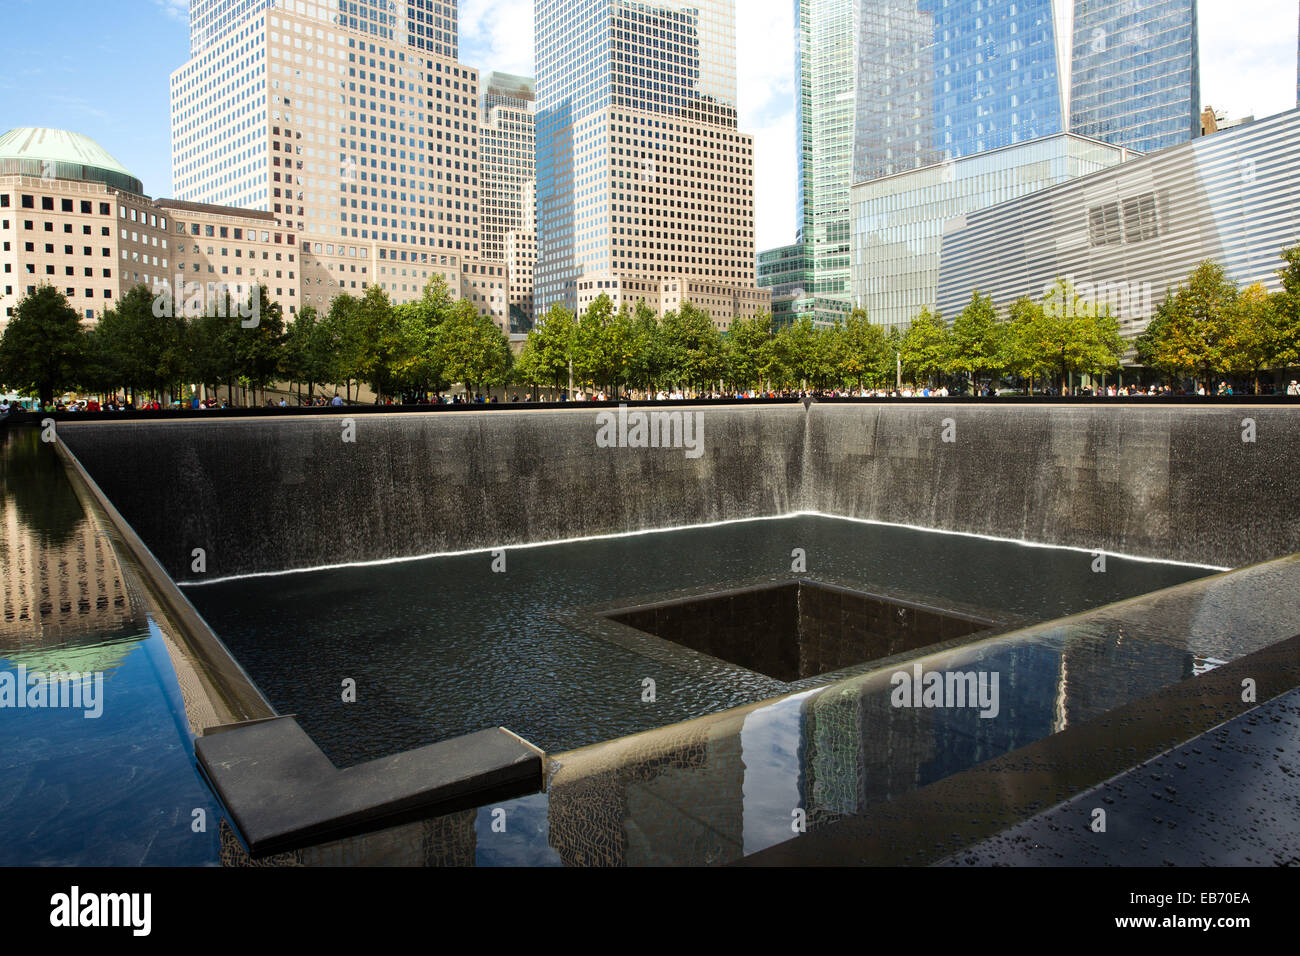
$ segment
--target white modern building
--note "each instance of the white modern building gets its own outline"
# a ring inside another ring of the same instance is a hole
[[[965,215],[1117,164],[1135,155],[1121,148],[1070,134],[1060,134],[884,177],[855,185],[852,191],[853,238],[851,267],[854,308],[864,308],[871,322],[904,328],[924,309],[936,309],[945,228]]]
[[[1170,289],[1178,287],[1205,259],[1217,262],[1241,289],[1258,282],[1271,291],[1280,290],[1281,249],[1300,244],[1300,109],[1244,125],[953,218],[942,239],[937,296],[938,308],[954,315],[977,289],[1003,308],[1023,295],[1040,300],[1059,276],[1070,280],[1085,300],[1110,307],[1127,338],[1140,334]]]

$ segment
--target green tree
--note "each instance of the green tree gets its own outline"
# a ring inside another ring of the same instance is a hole
[[[360,301],[349,294],[344,293],[335,298],[320,323],[319,335],[324,354],[329,356],[327,376],[325,380],[334,385],[344,384],[346,398],[350,401],[352,397],[352,382],[365,367],[365,346],[361,336],[361,324],[356,315]]]
[[[774,339],[773,348],[775,360],[773,372],[778,382],[785,387],[803,389],[815,384],[820,376],[820,361],[822,357],[818,351],[817,334],[811,316],[803,315],[779,329]]]
[[[615,313],[612,302],[603,292],[589,305],[578,322],[574,334],[572,351],[575,381],[592,387],[593,392],[598,386],[613,394],[627,378],[629,342],[632,334],[631,315]]]
[[[463,299],[457,301],[438,330],[439,351],[445,358],[445,373],[449,380],[463,382],[471,395],[481,389],[505,384],[509,380],[512,357],[507,337],[491,318],[480,314],[470,301]]]
[[[1231,362],[1229,355],[1232,345],[1230,331],[1239,295],[1237,288],[1218,264],[1207,260],[1198,265],[1186,283],[1169,293],[1135,346],[1139,359],[1173,378],[1200,376],[1208,394],[1213,394],[1215,373]]]
[[[768,373],[773,332],[770,313],[762,311],[747,319],[739,318],[733,321],[725,339],[725,354],[729,384],[738,389],[762,385]]]
[[[908,328],[895,343],[905,373],[912,382],[923,380],[931,382],[948,370],[951,364],[954,344],[949,328],[940,314],[924,309],[912,321]]]
[[[1070,279],[1059,277],[1046,294],[1042,303],[1043,331],[1038,343],[1044,350],[1042,356],[1058,374],[1063,393],[1072,374],[1098,376],[1119,369],[1125,347],[1116,318],[1112,315],[1108,303],[1101,306],[1082,297]]]
[[[954,321],[951,329],[952,345],[948,366],[949,372],[970,374],[973,391],[977,391],[982,373],[994,378],[1001,369],[1005,328],[999,318],[990,296],[981,296],[977,291],[972,293],[971,300]]]
[[[228,318],[229,311],[224,315],[218,315],[214,314],[194,316],[187,321],[186,335],[187,341],[187,362],[186,375],[188,380],[215,389],[222,384],[228,385],[230,400],[234,400],[233,385],[239,374],[238,347],[235,333],[239,326],[237,321]]]
[[[174,300],[169,294],[157,295],[141,283],[128,290],[115,306],[103,314],[95,331],[95,348],[102,358],[112,362],[117,371],[118,379],[134,396],[140,393],[165,399],[179,384],[189,364],[186,333],[185,304]]]
[[[1254,283],[1241,292],[1236,302],[1236,307],[1226,319],[1222,342],[1223,370],[1232,374],[1246,376],[1252,378],[1254,394],[1259,394],[1262,370],[1275,366],[1280,350],[1280,326],[1277,298],[1269,294],[1262,283]]]
[[[656,313],[645,303],[644,299],[639,299],[630,316],[630,332],[628,368],[628,382],[630,386],[652,392],[661,383],[667,367],[666,350],[662,326]]]
[[[1042,304],[1023,296],[1012,303],[1002,348],[1002,365],[1007,371],[1028,379],[1030,395],[1037,379],[1046,378],[1056,367],[1055,361],[1057,324],[1049,319]]]
[[[673,384],[699,390],[716,384],[724,375],[722,342],[719,331],[713,323],[708,313],[687,302],[678,310],[668,312],[663,318],[662,331],[666,366],[664,370],[667,379]]]
[[[573,346],[577,323],[573,313],[556,303],[527,335],[524,348],[517,364],[516,379],[527,384],[551,386],[557,390],[566,390],[569,379]]]
[[[1285,264],[1278,272],[1283,288],[1275,297],[1274,307],[1275,319],[1275,353],[1272,361],[1275,367],[1285,368],[1300,366],[1300,245],[1283,249],[1281,256]]]
[[[844,326],[841,320],[837,318],[831,327],[817,328],[814,323],[813,350],[814,358],[813,382],[816,388],[828,388],[843,384],[842,367],[846,361],[847,349]]]
[[[86,347],[86,339],[77,314],[61,291],[51,286],[41,285],[21,299],[14,308],[14,313],[0,338],[0,384],[19,392],[37,395],[43,406],[51,404],[56,394],[77,383]]]
[[[284,340],[284,326],[282,306],[270,297],[265,286],[260,285],[251,291],[249,303],[255,306],[248,322],[256,321],[251,326],[237,316],[226,319],[233,325],[238,375],[244,385],[252,390],[254,404],[258,401],[258,391],[275,381],[280,367]],[[238,311],[240,315],[248,311],[246,307]]]
[[[397,326],[398,345],[393,360],[394,384],[410,399],[419,399],[431,392],[439,393],[450,385],[444,373],[444,357],[440,349],[438,331],[453,307],[454,301],[446,282],[439,274],[429,279],[419,300],[394,307],[394,313]]]
[[[289,382],[299,384],[298,395],[302,401],[302,384],[307,385],[307,398],[309,402],[314,398],[315,387],[328,377],[329,356],[322,351],[321,317],[313,306],[307,305],[300,310],[286,330],[281,362],[281,372]]]
[[[844,384],[854,384],[860,389],[868,382],[875,386],[887,381],[894,368],[894,352],[889,343],[882,327],[869,321],[865,310],[855,309],[847,316],[842,335],[842,346],[838,376]]]

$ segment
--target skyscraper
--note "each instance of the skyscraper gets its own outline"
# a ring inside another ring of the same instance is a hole
[[[1070,79],[1069,112],[1071,131],[1145,153],[1184,143],[1199,134],[1200,100],[1196,0],[1076,0],[1073,17],[1073,45]]]
[[[481,82],[480,172],[480,248],[484,259],[506,263],[512,331],[526,331],[530,325],[533,306],[532,279],[535,255],[535,146],[534,113],[535,85],[532,78],[497,72],[486,74]]]
[[[1189,141],[1200,132],[1196,0],[840,0],[839,7],[859,6],[852,164],[855,186],[1064,134],[1077,135],[1122,149],[1148,152]],[[889,322],[900,322],[897,307],[886,306],[883,295],[898,303],[933,302],[933,267],[922,268],[923,284],[905,289],[897,281],[887,293],[885,265],[872,257],[892,243],[852,234],[852,299],[872,313],[889,313]],[[943,218],[973,211],[972,202],[990,193],[941,172],[931,177],[934,202],[925,201],[936,220],[915,223],[914,254],[934,258]],[[854,226],[880,221],[864,209]],[[1009,161],[1032,154],[1013,150],[999,154]],[[1023,182],[1045,184],[1056,179],[1034,174]],[[858,276],[875,276],[873,288],[861,286]],[[815,115],[802,129],[816,131],[821,120]],[[892,184],[877,191],[884,195],[903,185]],[[816,268],[815,283],[822,283],[823,270]],[[824,122],[838,122],[831,110]]]
[[[803,282],[807,294],[799,301],[849,304],[850,269],[849,182],[861,183],[1069,131],[1133,150],[1150,151],[1189,140],[1200,127],[1195,0],[794,0],[799,178],[796,243],[808,245],[812,269]]]
[[[619,304],[644,298],[651,307],[666,310],[688,300],[708,309],[721,327],[769,301],[754,284],[753,193],[753,141],[736,129],[735,0],[536,0],[535,11],[537,97],[538,258],[535,277],[536,310],[542,314],[554,303],[577,309],[603,292]]]
[[[191,55],[196,55],[221,38],[250,14],[275,5],[325,23],[372,35],[388,42],[399,42],[452,59],[457,58],[457,0],[313,0],[305,0],[290,7],[284,0],[189,0],[189,21],[191,36]]]
[[[851,181],[861,4],[839,0],[797,0],[800,36],[796,50],[799,88],[798,123],[801,134],[799,174],[799,230],[797,240],[808,246],[813,265],[812,281],[805,284],[805,292],[816,298],[847,301],[849,290],[849,193]]]
[[[1185,142],[1198,134],[1200,109],[1195,0],[844,0],[861,4],[854,179],[863,181],[1063,132],[1073,132],[1144,153]]]
[[[433,275],[505,326],[507,302],[504,264],[482,260],[479,236],[479,96],[477,71],[455,61],[455,0],[411,0],[406,4],[319,2],[199,0],[195,28],[204,30],[200,50],[171,76],[173,189],[177,199],[268,211],[301,257],[302,304],[324,309],[339,292],[359,295],[376,283],[397,302],[417,298]]]

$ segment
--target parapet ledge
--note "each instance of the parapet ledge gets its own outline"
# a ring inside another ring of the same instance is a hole
[[[252,857],[293,850],[418,819],[539,792],[543,784],[543,751],[502,727],[488,729],[346,768],[337,768],[290,715],[213,728],[194,742],[199,763],[231,816]]]

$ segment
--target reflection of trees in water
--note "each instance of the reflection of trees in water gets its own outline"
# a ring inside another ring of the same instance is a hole
[[[22,427],[0,429],[0,509],[15,511],[21,528],[31,534],[45,547],[59,547],[67,544],[85,519],[83,508],[66,476],[64,469],[53,446],[40,440],[40,429]]]

